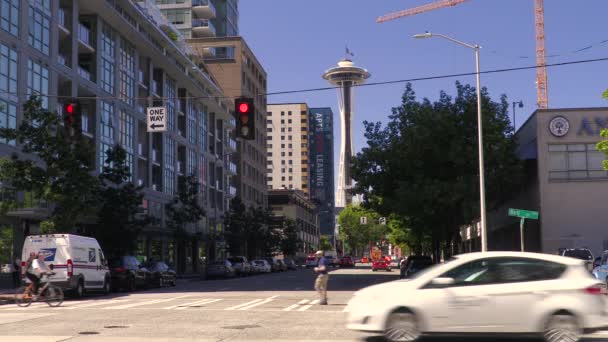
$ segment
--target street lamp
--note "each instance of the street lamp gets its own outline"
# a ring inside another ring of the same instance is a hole
[[[517,103],[519,108],[523,108],[523,101],[519,100],[521,101],[516,101],[512,103],[513,105],[513,123],[514,133],[516,129],[515,112],[516,105]]]
[[[478,138],[479,160],[479,174],[480,188],[481,236],[482,252],[487,251],[487,240],[486,217],[485,189],[484,174],[483,140],[482,129],[482,119],[481,98],[480,75],[479,52],[480,46],[476,44],[474,45],[463,42],[441,34],[428,32],[421,34],[417,34],[412,37],[421,39],[424,38],[440,37],[450,41],[474,50],[476,58],[476,70],[477,92],[478,122]]]

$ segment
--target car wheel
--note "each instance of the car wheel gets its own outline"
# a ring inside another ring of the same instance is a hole
[[[545,341],[550,342],[575,342],[579,340],[582,334],[582,330],[576,317],[573,315],[566,313],[559,313],[552,316],[548,321],[545,327],[544,336]]]
[[[410,342],[417,341],[421,335],[418,326],[416,318],[413,313],[406,311],[397,311],[390,314],[387,320],[386,328],[384,332],[384,335],[387,340],[393,342]]]
[[[104,295],[106,295],[110,294],[111,290],[111,284],[110,279],[106,277],[104,281],[104,285],[103,290]]]
[[[83,298],[85,293],[84,283],[82,279],[80,279],[77,284],[77,286],[75,290],[75,294],[77,298]]]

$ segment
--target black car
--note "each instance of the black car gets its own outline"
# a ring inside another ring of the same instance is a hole
[[[112,285],[113,289],[126,289],[133,292],[138,287],[147,287],[149,283],[149,279],[151,275],[147,268],[143,267],[139,261],[135,256],[124,256],[117,258],[113,258],[109,260],[109,264],[112,281]]]
[[[172,269],[165,263],[161,261],[157,262],[153,262],[146,265],[146,267],[150,272],[149,282],[153,285],[158,287],[162,287],[166,285],[176,286],[176,272]]]
[[[587,268],[590,272],[593,268],[593,264],[594,258],[592,252],[587,248],[569,248],[561,250],[560,255],[563,256],[570,257],[582,260],[584,260]]]
[[[420,271],[433,265],[432,257],[428,256],[409,256],[406,262],[401,265],[400,274],[400,278],[406,278],[411,276]]]

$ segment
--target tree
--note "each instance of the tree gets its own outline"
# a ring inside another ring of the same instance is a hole
[[[379,214],[371,210],[358,205],[348,205],[345,209],[341,211],[338,217],[338,221],[340,226],[340,237],[346,244],[349,248],[351,253],[357,255],[366,250],[370,243],[375,243],[384,238],[388,231],[385,225],[379,225]],[[367,222],[363,224],[361,221],[362,216],[366,218]]]
[[[23,105],[23,119],[18,128],[0,128],[0,138],[15,143],[20,147],[23,154],[14,154],[8,159],[0,160],[0,181],[8,183],[17,191],[24,191],[29,196],[54,206],[49,219],[55,226],[57,232],[69,232],[91,215],[95,202],[94,195],[99,183],[93,175],[95,155],[93,146],[86,137],[70,137],[63,125],[60,115],[42,108],[42,100],[34,96]]]
[[[246,207],[238,196],[231,200],[229,211],[224,220],[225,232],[225,236],[227,243],[227,249],[231,255],[241,255],[243,246],[246,239],[245,233],[249,218]]]
[[[280,251],[283,255],[287,256],[291,256],[295,255],[298,250],[301,246],[302,242],[299,238],[295,221],[286,217],[282,222],[282,225],[279,233],[274,235],[279,235],[280,245]]]
[[[319,248],[320,250],[327,251],[332,251],[335,249],[334,248],[331,242],[331,237],[328,235],[323,235],[320,237]]]
[[[406,86],[401,105],[392,109],[388,124],[384,128],[380,123],[364,122],[368,145],[353,159],[353,178],[357,181],[356,192],[364,194],[365,205],[385,215],[395,214],[406,219],[409,232],[420,238],[430,235],[434,254],[437,258],[441,244],[457,240],[459,227],[473,222],[479,218],[479,185],[477,129],[477,100],[475,88],[457,83],[454,99],[442,91],[439,100],[433,103],[427,99],[417,102],[411,83]],[[509,104],[504,94],[498,103],[491,100],[486,89],[482,89],[482,102],[487,209],[492,210],[519,189],[521,165],[515,153],[516,145],[508,115]]]
[[[126,161],[126,152],[121,146],[117,145],[107,150],[105,163],[103,170],[98,176],[101,186],[96,194],[100,205],[97,214],[97,221],[91,233],[100,243],[107,255],[116,256],[131,253],[135,250],[138,237],[143,227],[151,221],[146,215],[142,215],[139,209],[143,199],[142,187],[135,186],[130,180],[131,174]]]
[[[167,225],[174,233],[178,239],[186,239],[191,236],[187,232],[187,225],[197,223],[206,215],[199,202],[199,195],[200,183],[195,175],[188,176],[180,176],[178,180],[178,191],[173,200],[166,205],[167,221]]]
[[[605,139],[601,141],[596,145],[597,150],[604,153],[607,157],[608,159],[608,129],[602,129],[600,133],[601,137]],[[604,170],[608,170],[608,160],[604,160],[603,162],[603,166]],[[608,90],[607,90],[602,94],[602,98],[608,100]]]

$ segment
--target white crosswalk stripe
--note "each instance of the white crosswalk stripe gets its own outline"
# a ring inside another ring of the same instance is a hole
[[[113,300],[99,300],[92,302],[88,301],[86,304],[72,305],[64,305],[67,303],[61,304],[63,305],[58,308],[62,309],[69,310],[84,308],[87,308],[111,304],[124,304],[124,303],[132,300],[127,299],[115,299]]]
[[[242,307],[237,310],[239,310],[243,311],[246,310],[262,305],[269,303],[279,296],[277,295],[268,298],[262,301],[248,306]]]
[[[302,300],[297,303],[283,309],[283,311],[290,311],[301,306],[302,305],[306,304],[310,301],[307,299],[303,299],[305,300]]]
[[[258,299],[242,304],[227,308],[224,310],[236,310],[242,307],[245,307],[258,302],[262,301],[264,299]]]
[[[307,305],[305,305],[298,309],[297,311],[305,311],[309,309],[314,305],[318,304],[319,302],[318,298],[317,300],[314,300]]]
[[[116,310],[129,308],[146,305],[156,304],[160,303],[167,302],[187,297],[190,295],[184,295],[182,296],[174,297],[166,299],[158,299],[141,302],[134,303],[130,304],[116,306],[106,307],[102,309],[106,310]]]
[[[223,300],[222,299],[218,299],[208,298],[207,299],[186,303],[175,305],[163,308],[163,309],[170,310],[174,309],[179,310],[183,310],[193,306],[197,306],[211,303],[219,301]]]

